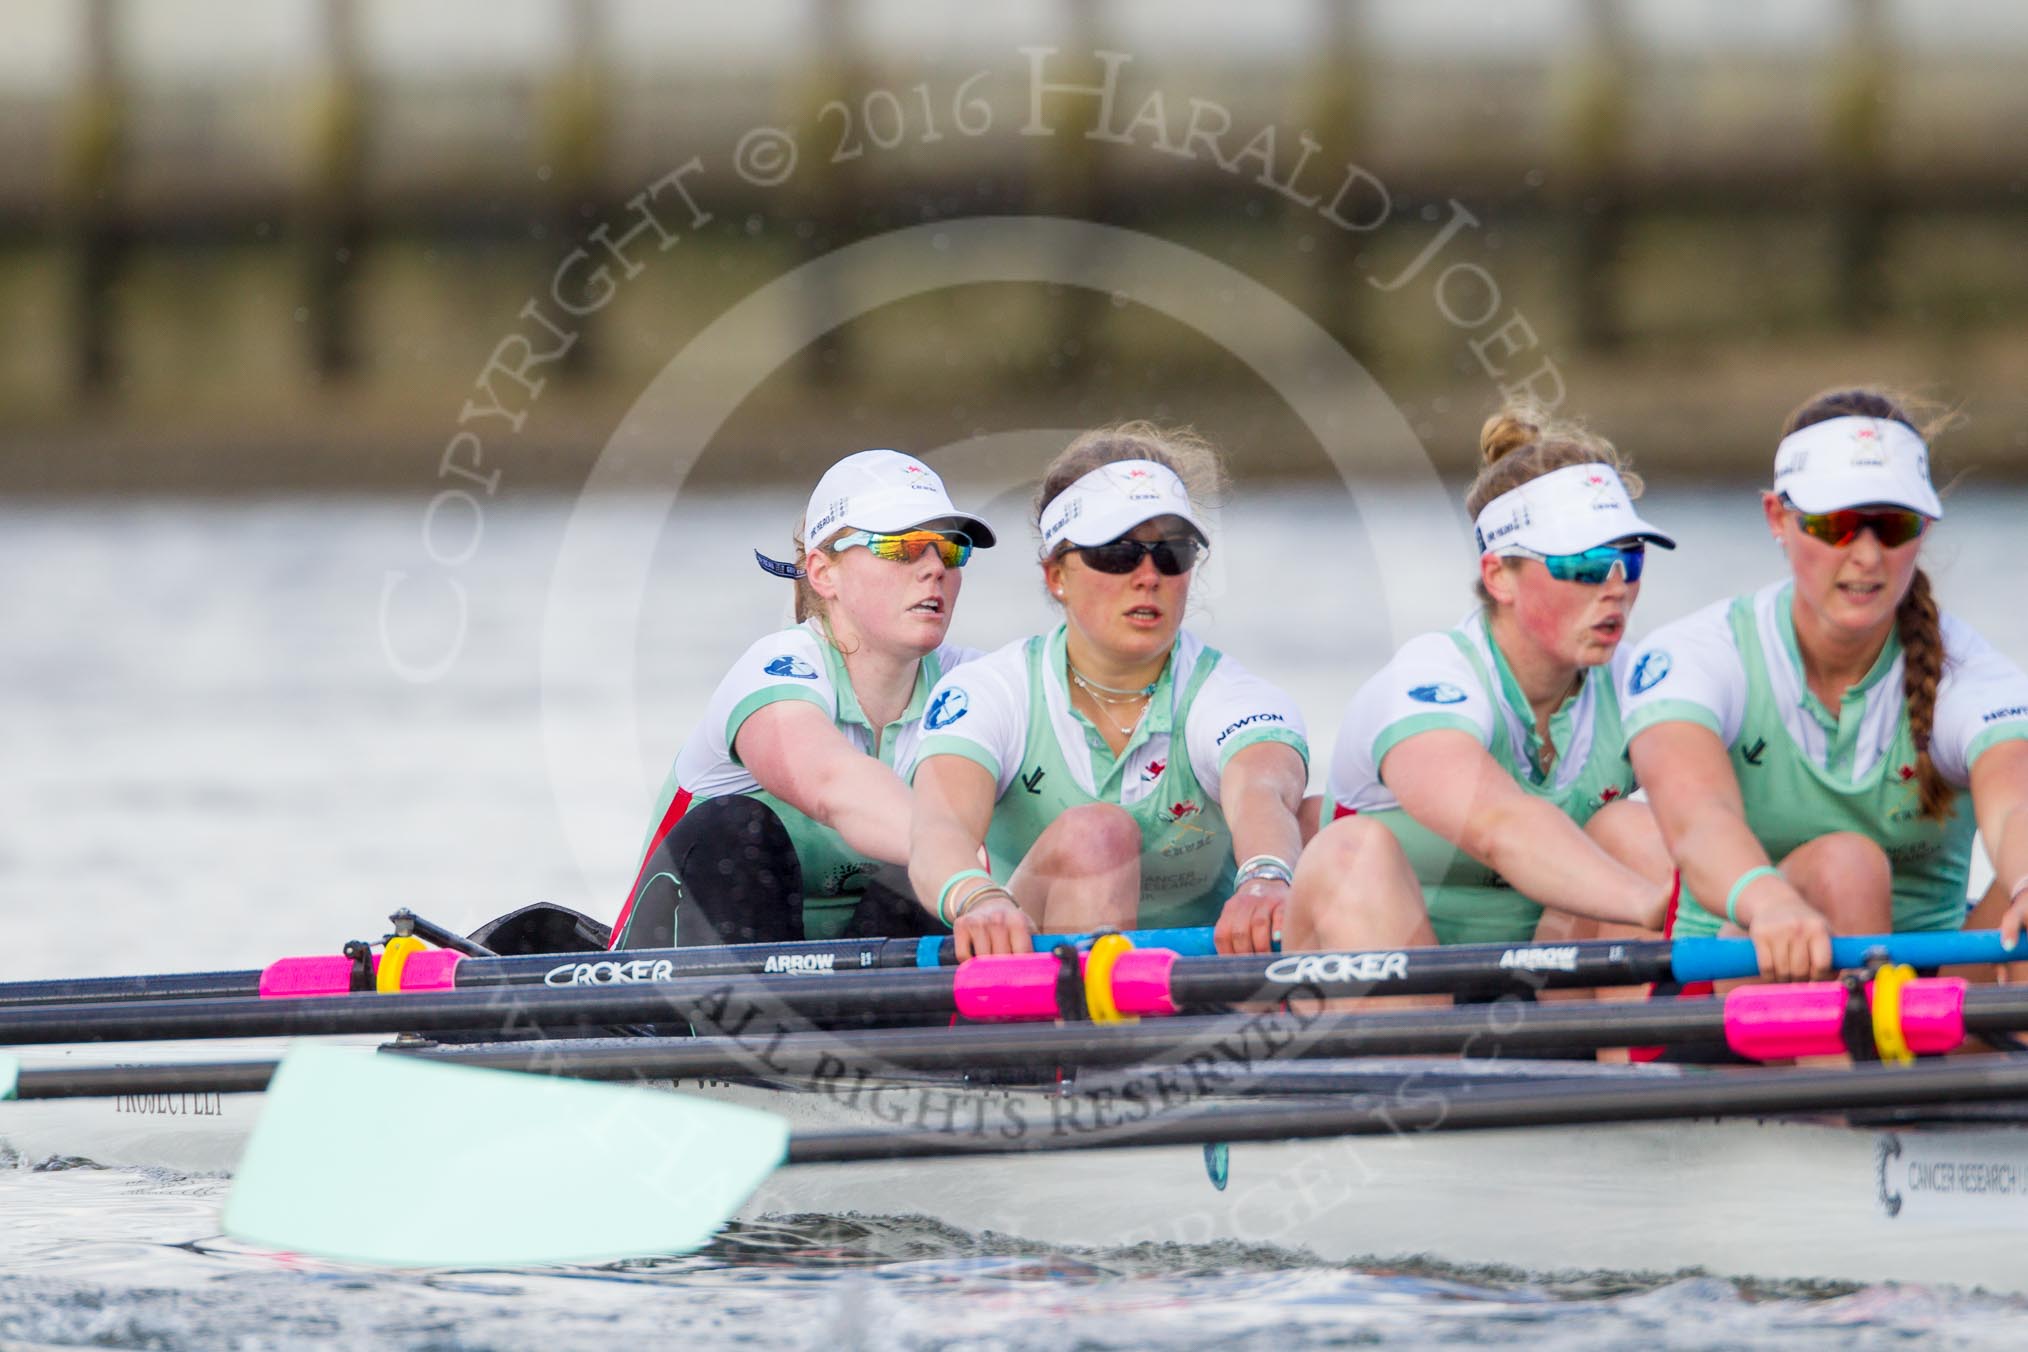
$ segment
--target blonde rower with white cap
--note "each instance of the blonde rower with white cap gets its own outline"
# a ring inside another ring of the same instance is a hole
[[[1710,935],[1727,919],[1748,929],[1767,974],[1796,979],[1826,972],[1832,934],[1961,928],[1975,831],[1982,832],[1998,878],[1972,922],[2016,935],[2028,913],[2028,677],[1960,620],[1938,611],[1919,561],[1920,541],[1943,511],[1929,477],[1929,447],[1902,399],[1862,388],[1821,393],[1791,414],[1776,453],[1774,487],[1763,495],[1764,521],[1787,561],[1787,575],[1756,593],[1717,603],[1655,633],[1642,647],[1625,684],[1632,759],[1683,874],[1684,892],[1676,933]]]
[[[984,520],[954,507],[938,475],[913,457],[882,448],[847,456],[825,473],[809,500],[792,563],[755,553],[765,571],[796,582],[796,625],[753,643],[722,680],[663,786],[635,884],[614,928],[614,948],[940,933],[906,886],[911,794],[895,770],[914,751],[931,689],[947,672],[979,654],[945,641],[971,551],[995,544]]]
[[[960,955],[1026,951],[1039,925],[1051,932],[1215,924],[1221,952],[1266,952],[1280,924],[1300,839],[1298,815],[1307,776],[1306,732],[1294,702],[1182,628],[1193,572],[1209,541],[1186,479],[1213,486],[1219,477],[1216,452],[1190,434],[1133,423],[1082,434],[1046,470],[1038,502],[1042,576],[1065,619],[1054,631],[1023,640],[948,674],[930,700],[913,774],[917,811],[911,872],[917,893],[953,923]],[[977,868],[980,846],[989,852],[991,870]]]
[[[1641,582],[1648,542],[1673,549],[1672,539],[1637,515],[1631,497],[1641,487],[1610,443],[1529,407],[1510,407],[1488,420],[1481,433],[1482,470],[1465,499],[1475,518],[1479,607],[1452,630],[1414,638],[1351,699],[1330,769],[1323,828],[1306,849],[1296,875],[1287,947],[1350,949],[1574,937],[1584,919],[1649,930],[1661,925],[1670,894],[1670,865],[1646,808],[1624,800],[1635,786],[1624,756],[1615,676],[1624,665],[1620,647]]]

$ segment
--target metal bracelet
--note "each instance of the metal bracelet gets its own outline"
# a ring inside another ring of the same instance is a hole
[[[990,883],[968,893],[958,901],[951,917],[952,926],[969,912],[982,897],[997,894],[1004,897],[1018,907],[1018,902],[1007,888],[996,883]]]
[[[1236,877],[1236,886],[1263,879],[1288,883],[1293,882],[1293,865],[1274,855],[1260,854],[1248,858],[1239,865]]]

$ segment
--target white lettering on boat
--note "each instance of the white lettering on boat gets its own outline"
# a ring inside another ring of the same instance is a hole
[[[766,973],[788,973],[795,974],[831,972],[834,968],[835,955],[830,953],[788,954],[769,955],[762,970]]]
[[[1532,971],[1554,970],[1572,973],[1576,970],[1578,948],[1573,946],[1544,946],[1510,949],[1503,953],[1498,964],[1499,968]]]
[[[592,986],[665,982],[674,978],[674,963],[666,959],[653,960],[636,959],[622,961],[608,960],[560,965],[545,973],[544,984],[551,987]]]
[[[1264,974],[1266,981],[1287,984],[1319,984],[1350,981],[1374,982],[1407,977],[1406,954],[1402,952],[1360,952],[1356,953],[1309,953],[1286,956],[1269,965]]]

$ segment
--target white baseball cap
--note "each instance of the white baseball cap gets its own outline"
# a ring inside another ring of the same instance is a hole
[[[1102,465],[1074,481],[1043,508],[1041,556],[1047,560],[1063,542],[1079,547],[1104,544],[1120,538],[1144,522],[1168,514],[1184,519],[1202,542],[1209,544],[1208,534],[1191,503],[1187,489],[1175,471],[1153,460],[1129,459]]]
[[[1775,462],[1774,489],[1799,510],[1813,514],[1878,503],[1908,508],[1934,520],[1942,516],[1942,506],[1929,477],[1927,447],[1918,433],[1898,420],[1849,415],[1831,418],[1797,430],[1779,442]]]
[[[1475,523],[1478,548],[1482,555],[1515,546],[1543,555],[1572,555],[1621,539],[1636,538],[1673,549],[1675,541],[1639,516],[1619,472],[1606,463],[1585,463],[1564,467],[1539,476],[1493,499],[1478,515]]]
[[[843,457],[826,472],[813,492],[806,509],[803,539],[812,549],[843,526],[881,533],[905,531],[935,520],[954,519],[975,547],[986,548],[996,544],[994,532],[982,518],[954,507],[939,476],[920,461],[890,449],[871,449]],[[757,549],[754,556],[763,570],[780,577],[792,579],[803,577],[803,569],[795,563],[774,560]]]

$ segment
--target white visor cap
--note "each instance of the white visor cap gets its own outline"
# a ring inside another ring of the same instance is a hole
[[[820,480],[809,501],[804,520],[806,545],[813,548],[843,526],[875,532],[905,531],[939,519],[954,519],[976,547],[993,547],[995,535],[984,519],[954,507],[939,476],[918,460],[890,449],[872,449],[849,455],[832,466]]]
[[[1174,471],[1154,461],[1135,459],[1104,464],[1079,478],[1046,505],[1041,518],[1041,556],[1046,560],[1064,543],[1079,547],[1104,544],[1123,537],[1142,523],[1169,514],[1185,520],[1202,542],[1209,543],[1208,533],[1192,506],[1186,486]]]
[[[1475,522],[1478,548],[1482,555],[1515,546],[1543,555],[1573,555],[1621,539],[1635,538],[1673,549],[1676,541],[1637,515],[1622,478],[1612,466],[1601,463],[1584,463],[1551,471],[1497,497],[1480,512]]]
[[[1842,415],[1800,429],[1781,440],[1776,454],[1774,489],[1801,511],[1817,514],[1878,503],[1908,508],[1934,520],[1942,516],[1942,506],[1929,477],[1927,446],[1913,429],[1896,420]]]

